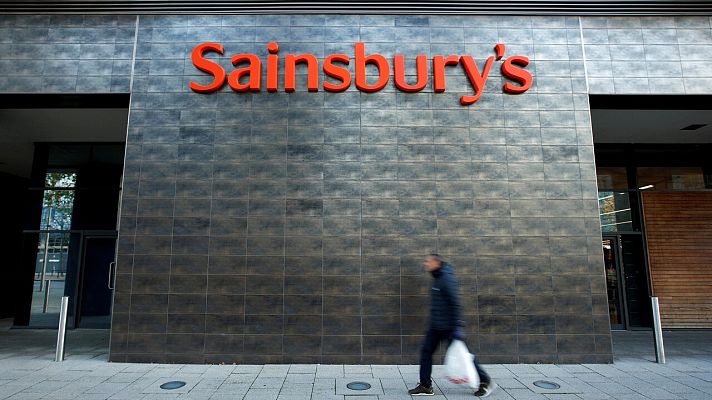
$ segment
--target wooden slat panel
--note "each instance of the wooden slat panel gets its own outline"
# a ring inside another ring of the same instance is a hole
[[[662,326],[668,328],[712,328],[712,247],[712,193],[702,192],[643,192],[643,205],[652,282],[654,294],[659,297]]]

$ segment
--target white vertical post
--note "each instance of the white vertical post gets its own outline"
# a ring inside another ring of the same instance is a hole
[[[663,340],[663,336],[662,332],[660,314],[658,297],[651,297],[652,311],[653,315],[654,333],[654,339],[656,354],[656,363],[666,364]]]
[[[55,362],[60,362],[64,360],[64,350],[66,334],[66,325],[68,306],[69,297],[63,296],[61,300],[58,331],[56,349]]]

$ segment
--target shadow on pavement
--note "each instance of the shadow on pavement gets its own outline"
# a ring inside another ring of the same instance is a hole
[[[677,356],[712,356],[712,330],[663,330],[663,340],[667,359]],[[639,358],[651,361],[655,361],[655,350],[652,330],[648,331],[613,331],[613,348],[615,360],[626,359]]]
[[[16,358],[20,357],[29,359],[54,360],[57,335],[57,329],[37,329],[11,328],[12,319],[0,320],[0,360],[10,358]],[[65,359],[74,358],[108,360],[109,338],[109,330],[93,330],[81,329],[79,330],[68,330],[65,348]]]

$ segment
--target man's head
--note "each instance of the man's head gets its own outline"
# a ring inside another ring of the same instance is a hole
[[[423,264],[427,272],[431,272],[435,271],[442,267],[445,261],[440,255],[434,253],[426,256]]]

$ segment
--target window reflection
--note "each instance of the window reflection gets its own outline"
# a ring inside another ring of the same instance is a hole
[[[45,188],[43,198],[43,204],[42,217],[40,230],[70,230],[72,213],[74,203],[75,193],[74,189],[76,182],[76,172],[48,172],[45,181]],[[68,190],[56,189],[57,188],[68,188]]]
[[[67,269],[67,264],[69,257],[70,234],[58,232],[56,233],[46,233],[40,234],[36,258],[34,290],[32,304],[32,310],[34,322],[42,324],[35,315],[48,314],[55,314],[59,312],[60,297],[64,295],[64,285]]]
[[[599,205],[602,232],[633,231],[632,216],[628,192],[599,191]]]
[[[701,167],[639,167],[637,169],[639,189],[644,190],[705,190],[705,177]]]
[[[46,173],[45,184],[45,188],[54,188],[58,187],[65,188],[74,188],[76,184],[76,173],[71,171],[55,171]]]
[[[624,190],[628,189],[627,174],[625,167],[597,167],[597,181],[599,190]]]
[[[30,324],[34,326],[54,326],[59,310],[59,298],[64,295],[64,289],[71,236],[70,232],[75,196],[75,189],[77,174],[73,171],[51,171],[46,174],[43,198],[42,217],[40,223],[40,232],[37,248],[35,267],[35,275]]]
[[[602,242],[604,258],[607,286],[607,290],[609,305],[609,314],[611,326],[622,327],[623,323],[622,302],[620,297],[619,278],[617,267],[616,252],[617,250],[615,241],[610,239],[603,239]]]

